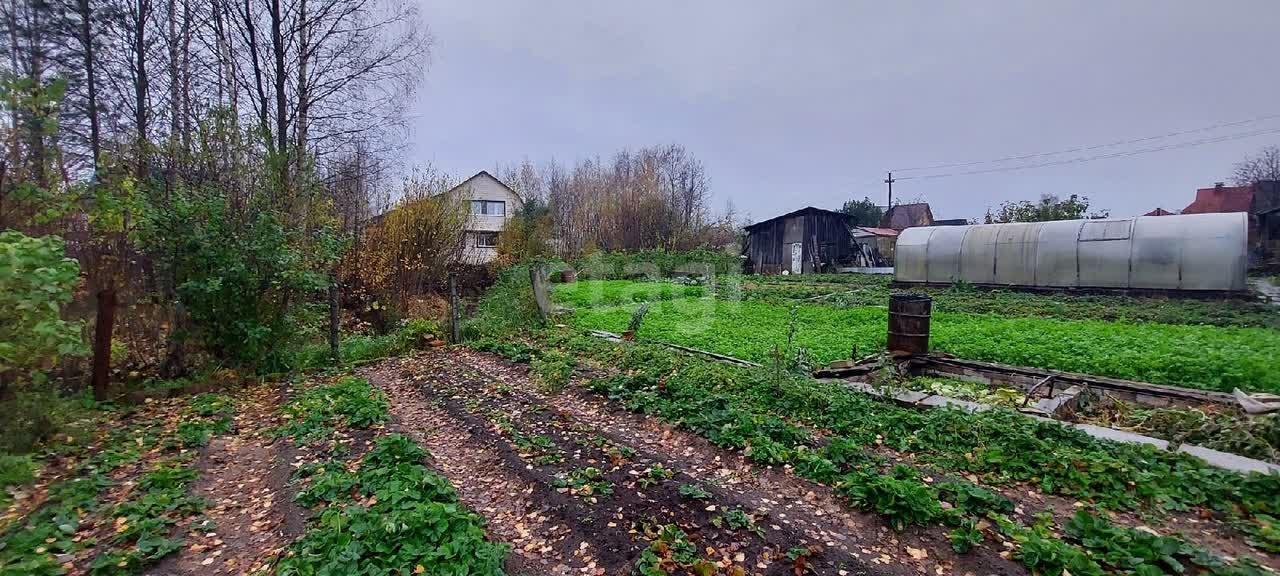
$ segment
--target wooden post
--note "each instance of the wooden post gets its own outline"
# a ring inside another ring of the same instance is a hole
[[[335,364],[341,364],[339,341],[339,307],[338,290],[336,278],[331,277],[328,292],[329,316],[329,330],[328,337],[331,356]]]
[[[95,329],[94,351],[92,371],[92,387],[95,400],[105,401],[107,396],[111,358],[111,344],[115,314],[117,306],[117,296],[114,288],[106,288],[97,293],[97,315]]]
[[[530,266],[530,277],[532,290],[538,310],[540,319],[542,322],[546,321],[551,312],[551,306],[547,288],[547,274],[545,268],[540,265]]]
[[[450,329],[451,343],[456,344],[460,342],[460,335],[458,301],[457,297],[456,276],[453,272],[448,273],[448,282],[450,313]]]

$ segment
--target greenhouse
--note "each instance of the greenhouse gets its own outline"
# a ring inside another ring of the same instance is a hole
[[[1040,288],[1084,288],[1230,292],[1246,290],[1247,246],[1247,216],[1243,213],[1211,213],[1203,214],[1141,217],[1125,219],[1085,220],[908,228],[901,233],[896,244],[895,279],[901,283],[938,284],[965,282],[977,285],[1014,286]]]

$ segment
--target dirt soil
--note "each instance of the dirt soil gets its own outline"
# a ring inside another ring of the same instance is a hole
[[[540,392],[525,368],[491,355],[455,348],[391,360],[364,369],[364,375],[390,395],[394,429],[409,434],[434,454],[433,466],[455,484],[464,503],[488,519],[491,536],[513,546],[509,569],[516,574],[629,574],[662,525],[674,524],[686,531],[704,559],[717,564],[725,574],[797,574],[796,553],[803,552],[805,574],[1019,574],[1027,571],[989,546],[961,556],[952,552],[941,528],[910,528],[898,534],[877,517],[852,510],[839,502],[831,489],[794,476],[789,471],[751,464],[739,453],[717,448],[699,437],[674,429],[658,419],[632,414],[574,386],[554,395]],[[707,498],[698,500],[681,493],[681,487],[701,487]]]
[[[200,475],[193,487],[193,492],[206,500],[205,518],[192,523],[185,537],[185,546],[147,572],[162,575],[195,574],[259,574],[268,572],[288,544],[303,532],[308,512],[292,503],[293,490],[289,487],[292,465],[301,457],[288,439],[274,439],[268,431],[280,423],[276,411],[284,392],[277,387],[259,386],[239,394],[232,433],[213,437],[196,462]]]

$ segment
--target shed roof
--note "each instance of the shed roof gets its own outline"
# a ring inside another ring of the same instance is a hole
[[[1215,186],[1217,187],[1197,189],[1196,199],[1181,212],[1185,214],[1210,213],[1242,212],[1248,212],[1252,202],[1254,191],[1253,186],[1241,186],[1237,187]]]
[[[810,213],[819,213],[831,216],[843,218],[848,218],[847,214],[840,212],[822,209],[810,206],[768,219],[757,222],[744,227],[745,230],[749,231],[760,226],[780,219],[784,219]]]
[[[866,227],[858,226],[860,227],[856,227],[857,231],[863,232],[867,235],[881,236],[886,237],[896,237],[900,234],[898,231],[890,228]],[[855,236],[860,235],[855,232]]]
[[[897,204],[889,208],[881,219],[880,227],[901,230],[911,227],[928,226],[933,225],[933,216],[928,203]]]
[[[1157,208],[1142,215],[1145,216],[1160,216],[1175,215],[1175,213],[1164,209],[1161,207],[1157,207]]]

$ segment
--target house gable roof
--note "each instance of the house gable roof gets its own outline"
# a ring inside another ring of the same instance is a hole
[[[520,194],[510,187],[504,182],[491,174],[485,170],[481,170],[475,174],[447,191],[445,193],[451,193],[460,189],[477,179],[482,177],[486,177],[492,180],[523,202],[524,198]]]
[[[849,218],[845,213],[817,208],[809,206],[801,209],[751,224],[744,227],[744,230],[750,231],[753,229],[774,221],[793,217],[811,213],[815,213],[844,218]]]
[[[1255,189],[1251,186],[1230,187],[1224,186],[1215,186],[1217,187],[1197,189],[1196,199],[1181,212],[1185,214],[1239,212],[1249,212]]]
[[[900,230],[911,227],[932,226],[934,221],[930,207],[928,203],[913,203],[911,204],[900,204],[892,206],[883,216],[880,223],[880,228],[889,228]]]

